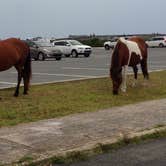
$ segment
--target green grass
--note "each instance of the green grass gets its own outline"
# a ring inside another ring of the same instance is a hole
[[[95,111],[108,108],[115,106],[120,106],[137,102],[155,99],[166,98],[166,71],[151,73],[149,81],[144,82],[142,75],[139,75],[139,79],[137,87],[133,88],[131,87],[133,76],[128,76],[128,86],[127,93],[121,93],[117,96],[112,96],[112,84],[110,78],[105,78],[79,81],[60,83],[51,84],[39,86],[31,86],[30,89],[29,95],[26,96],[22,95],[22,87],[20,90],[20,96],[17,98],[13,97],[14,89],[12,88],[10,89],[0,90],[0,98],[1,96],[0,105],[0,127],[4,126],[15,125],[19,123],[30,122],[45,119],[59,117],[71,114],[78,113]]]

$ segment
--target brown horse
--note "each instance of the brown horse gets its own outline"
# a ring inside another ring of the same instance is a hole
[[[149,75],[148,76],[147,63],[147,46],[145,42],[142,38],[138,37],[132,37],[127,40],[123,38],[120,38],[117,43],[113,51],[112,56],[110,71],[110,77],[112,78],[113,86],[113,94],[118,94],[118,91],[121,84],[122,84],[121,89],[124,92],[126,92],[126,79],[128,65],[129,66],[133,68],[135,80],[137,80],[137,74],[138,70],[137,65],[140,64],[141,64],[141,68],[144,76],[144,78],[148,79]]]
[[[8,69],[12,67],[13,66],[15,67],[18,73],[18,81],[16,89],[14,95],[15,96],[17,97],[19,94],[19,88],[21,80],[23,77],[24,85],[24,94],[27,94],[29,87],[30,80],[31,76],[31,63],[30,50],[27,44],[19,39],[13,38],[8,38],[10,39],[2,40],[0,42],[0,71],[3,71]]]

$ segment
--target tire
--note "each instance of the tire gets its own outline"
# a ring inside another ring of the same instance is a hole
[[[38,55],[38,60],[43,61],[45,60],[45,57],[43,53],[41,51]]]
[[[164,45],[165,44],[161,43],[159,45],[160,48],[164,47]]]
[[[78,54],[76,50],[73,50],[71,53],[72,57],[73,57],[77,58],[78,56]]]
[[[89,54],[84,54],[84,57],[89,57],[91,55]]]
[[[62,56],[60,55],[54,58],[59,61],[60,59],[61,61]]]
[[[110,50],[110,46],[108,45],[103,46],[105,47],[105,50]]]

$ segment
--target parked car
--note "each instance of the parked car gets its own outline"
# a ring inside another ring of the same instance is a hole
[[[117,42],[118,38],[113,38],[112,40],[104,42],[104,46],[105,50],[110,50],[110,47],[112,50],[115,46]]]
[[[120,37],[117,37],[113,38],[109,41],[104,42],[104,46],[105,50],[110,50],[110,47],[112,50],[115,46],[119,38]],[[127,39],[130,37],[125,37],[123,38]]]
[[[146,41],[146,43],[148,46],[149,47],[165,47],[166,45],[166,36],[155,36],[157,37],[153,37]]]
[[[89,57],[92,51],[92,48],[91,47],[87,45],[83,45],[83,44],[76,40],[57,40],[53,42],[53,43],[56,48],[61,50],[62,54],[66,56],[66,57],[70,57],[71,54],[74,57],[78,57],[78,55],[84,55],[85,57]]]
[[[35,60],[44,60],[48,58],[55,58],[57,60],[61,60],[62,56],[62,52],[58,49],[54,47],[51,43],[38,41],[33,41],[27,40],[25,41],[30,47],[30,51],[31,57]]]

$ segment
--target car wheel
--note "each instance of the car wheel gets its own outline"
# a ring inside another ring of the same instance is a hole
[[[54,58],[57,60],[61,60],[62,56],[61,58],[61,55],[57,56]]]
[[[110,46],[109,45],[105,45],[105,50],[110,50]]]
[[[45,57],[43,53],[39,53],[38,56],[38,60],[43,61],[45,60]]]
[[[70,57],[70,54],[66,54],[65,57]]]
[[[72,57],[76,57],[77,59],[78,55],[78,54],[76,50],[73,50],[71,53]]]
[[[161,47],[164,47],[163,43],[161,43],[160,42],[159,47],[163,48]]]
[[[89,54],[84,54],[85,57],[89,57],[91,55]]]

